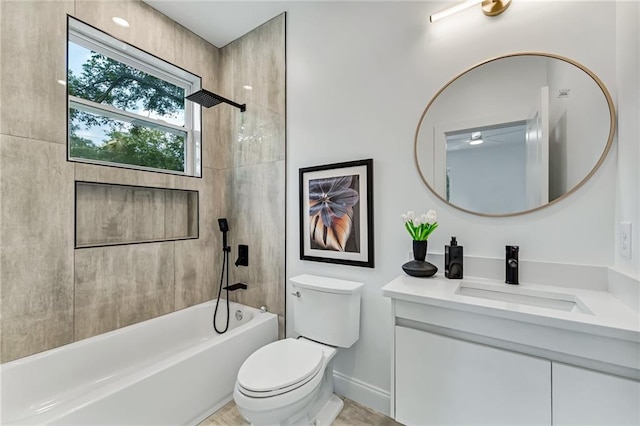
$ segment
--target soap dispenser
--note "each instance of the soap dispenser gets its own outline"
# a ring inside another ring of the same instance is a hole
[[[463,279],[463,246],[458,245],[456,237],[452,235],[450,244],[445,246],[445,257],[444,261],[445,265],[445,277],[452,279]]]

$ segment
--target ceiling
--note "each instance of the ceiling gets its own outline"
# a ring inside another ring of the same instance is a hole
[[[447,142],[447,152],[456,151],[465,149],[470,150],[490,147],[508,144],[524,144],[526,135],[526,122],[516,122],[514,123],[507,123],[468,130],[448,133],[446,138]],[[485,142],[478,145],[470,145],[471,140],[475,139],[474,134],[475,132],[477,137]]]
[[[217,47],[222,47],[245,34],[276,16],[287,10],[293,1],[247,1],[241,0],[229,1],[207,0],[142,0],[147,4],[193,32]]]

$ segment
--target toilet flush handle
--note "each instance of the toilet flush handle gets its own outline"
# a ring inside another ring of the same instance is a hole
[[[301,297],[301,295],[299,291],[294,292],[290,293],[294,296],[299,297],[297,298]]]

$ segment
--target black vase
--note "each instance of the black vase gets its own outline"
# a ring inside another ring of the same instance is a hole
[[[414,260],[408,262],[401,266],[404,272],[411,276],[418,277],[430,277],[436,274],[437,270],[438,270],[436,266],[430,263],[425,261],[428,243],[427,241],[417,241],[413,240],[413,250]]]
[[[413,252],[414,260],[419,261],[425,261],[426,256],[427,252],[428,241],[426,240],[422,241],[418,241],[414,240],[413,243]]]

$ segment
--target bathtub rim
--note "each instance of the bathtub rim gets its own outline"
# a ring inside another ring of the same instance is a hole
[[[222,334],[218,334],[213,338],[198,342],[160,359],[156,359],[148,365],[138,370],[134,370],[132,365],[127,373],[116,377],[100,386],[90,387],[96,383],[91,381],[66,390],[64,394],[66,398],[55,401],[55,394],[51,396],[49,408],[42,410],[44,404],[40,401],[27,402],[25,406],[37,410],[27,412],[4,407],[1,389],[6,386],[2,381],[4,372],[20,368],[28,368],[29,363],[40,359],[85,346],[124,333],[128,330],[148,326],[149,322],[173,315],[182,315],[185,311],[207,308],[212,310],[217,299],[213,299],[156,317],[73,342],[45,351],[5,363],[0,364],[0,407],[3,414],[10,410],[7,416],[0,419],[2,423],[19,425],[38,424],[45,422],[54,422],[58,419],[92,403],[97,396],[107,397],[127,387],[130,383],[144,380],[164,369],[174,365],[204,351],[210,347],[223,344],[252,326],[256,326],[267,321],[275,321],[276,329],[278,323],[277,314],[273,313],[235,302],[230,301],[230,309],[234,310],[239,309],[252,313],[251,319]],[[226,298],[219,301],[226,303]]]

